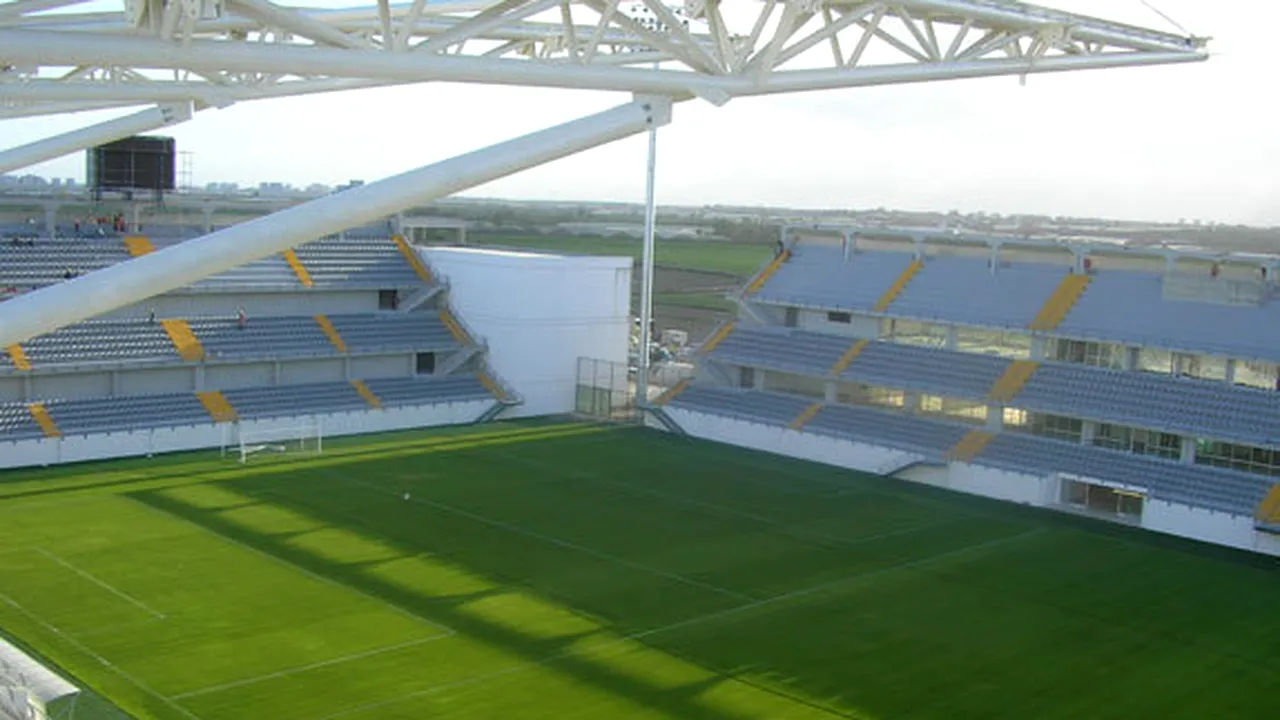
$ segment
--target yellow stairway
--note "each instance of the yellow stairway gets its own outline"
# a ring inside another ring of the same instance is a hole
[[[154,246],[147,237],[138,235],[132,235],[123,237],[123,242],[130,255],[134,257],[139,257],[150,253],[155,250]]]
[[[788,249],[777,255],[753,281],[749,284],[743,295],[750,295],[759,291],[787,261],[791,255],[791,251]]]
[[[874,312],[883,312],[903,291],[910,282],[925,266],[921,260],[913,260],[899,276],[894,283],[879,299],[873,308]]]
[[[655,402],[656,405],[664,405],[668,403],[685,390],[691,383],[691,379],[687,378],[682,380],[678,383],[659,396]]]
[[[1092,281],[1091,275],[1069,274],[1061,282],[1027,328],[1034,331],[1053,331],[1063,321]]]
[[[861,339],[854,343],[831,368],[830,375],[838,375],[849,367],[856,357],[866,348],[870,341],[866,339]]]
[[[497,399],[504,402],[508,401],[508,396],[506,392],[497,381],[482,369],[478,374],[478,378],[484,387]]]
[[[378,409],[382,409],[382,404],[379,398],[371,390],[363,380],[352,380],[351,384],[366,402],[373,408]]]
[[[440,310],[440,318],[442,322],[458,342],[465,345],[473,345],[474,341],[456,319],[452,313],[447,307]]]
[[[296,253],[293,249],[287,249],[281,254],[304,287],[312,287],[314,283],[307,270],[298,257]]]
[[[12,364],[19,370],[28,371],[32,369],[32,366],[22,347],[17,344],[7,347],[7,353]]]
[[[972,430],[965,436],[948,452],[947,459],[962,462],[971,462],[994,439],[995,435],[989,432],[978,430]]]
[[[1255,519],[1260,522],[1271,524],[1280,524],[1280,483],[1276,483],[1272,487],[1268,494],[1259,505],[1255,514]]]
[[[194,362],[202,360],[205,354],[202,344],[191,329],[187,321],[174,319],[161,320],[161,324],[173,343],[177,352],[184,361]]]
[[[789,428],[798,431],[803,429],[818,413],[823,408],[823,403],[814,403],[805,410],[790,423]]]
[[[416,251],[402,236],[396,235],[393,239],[401,253],[421,280],[428,283],[433,283],[433,278],[430,271]]]
[[[238,415],[223,394],[219,391],[195,393],[202,404],[216,423],[229,422],[234,422],[238,420]]]
[[[1006,404],[1013,400],[1040,366],[1037,361],[1023,360],[1015,360],[1008,366],[1003,374],[996,380],[989,393],[988,397],[993,403]]]
[[[732,331],[737,323],[729,322],[718,329],[703,345],[700,349],[700,354],[707,354],[714,350]]]
[[[56,438],[63,435],[43,403],[30,403],[28,408],[33,420],[40,426],[46,437]]]
[[[314,319],[328,338],[331,343],[339,353],[347,353],[347,346],[336,329],[326,315],[319,314],[314,316]]]

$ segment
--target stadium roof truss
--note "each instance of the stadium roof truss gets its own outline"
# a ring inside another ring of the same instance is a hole
[[[419,203],[667,123],[672,103],[697,98],[720,106],[738,97],[943,80],[1192,62],[1207,59],[1206,41],[1005,0],[689,0],[675,7],[657,0],[428,0],[340,9],[290,7],[263,0],[123,0],[124,10],[106,13],[84,0],[9,0],[0,5],[0,119],[144,106],[139,112],[0,153],[0,173],[117,139],[185,121],[201,110],[260,99],[436,81],[626,92],[633,100],[608,111],[308,204],[304,215],[291,217],[288,211],[229,229],[0,304],[0,347],[147,297]],[[396,183],[412,175],[419,184],[395,192]]]

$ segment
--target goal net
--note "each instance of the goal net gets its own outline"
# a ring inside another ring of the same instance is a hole
[[[237,433],[237,444],[231,448],[233,455],[237,456],[240,463],[246,463],[253,459],[265,456],[308,454],[320,454],[323,450],[323,440],[322,429],[319,423],[309,423],[289,427],[249,430],[240,429]],[[225,446],[223,455],[228,454]]]

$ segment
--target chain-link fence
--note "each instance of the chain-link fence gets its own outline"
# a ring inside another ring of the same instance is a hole
[[[587,416],[617,421],[632,421],[636,419],[635,389],[634,375],[625,363],[592,358],[580,357],[578,361],[576,389],[576,412]]]
[[[623,422],[636,422],[640,420],[636,403],[636,383],[635,370],[624,363],[592,358],[580,357],[578,361],[576,397],[576,412],[587,416]],[[653,402],[669,389],[694,374],[694,368],[691,364],[670,362],[653,364],[650,369],[649,400]]]

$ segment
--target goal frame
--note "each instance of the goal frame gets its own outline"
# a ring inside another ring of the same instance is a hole
[[[318,455],[323,453],[323,442],[324,436],[322,423],[317,420],[310,420],[294,424],[276,427],[247,429],[237,422],[234,427],[235,443],[229,442],[229,433],[225,433],[221,449],[221,456],[225,458],[230,453],[241,464],[247,464],[251,456],[262,452],[273,451],[283,454],[294,453],[301,453]]]

